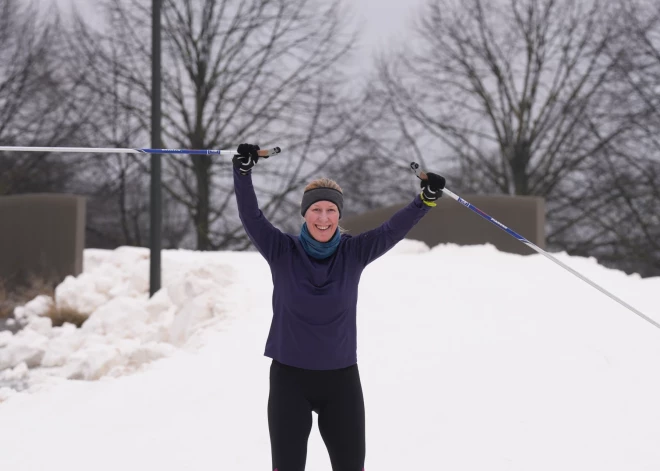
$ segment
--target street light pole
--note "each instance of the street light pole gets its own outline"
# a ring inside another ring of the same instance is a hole
[[[151,157],[151,188],[150,195],[151,199],[150,218],[150,296],[154,295],[161,287],[161,259],[162,237],[162,192],[161,183],[162,175],[162,156],[154,153]],[[162,148],[161,141],[161,6],[162,0],[152,0],[152,104],[151,127],[151,147],[157,149]]]

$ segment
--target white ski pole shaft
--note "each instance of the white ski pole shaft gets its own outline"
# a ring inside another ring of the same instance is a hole
[[[138,154],[168,154],[191,155],[232,155],[236,154],[236,150],[187,149],[162,149],[140,148],[94,148],[72,147],[30,147],[8,146],[0,146],[0,152],[38,152],[42,153],[46,152],[67,153],[105,153]],[[259,150],[259,156],[266,157],[280,153],[281,149],[278,147],[273,147],[275,148]]]
[[[445,188],[442,192],[480,216],[506,232],[513,237],[557,264],[601,292],[631,311],[658,328],[660,328],[660,324],[610,292],[562,262],[552,255],[490,216],[456,194]],[[426,174],[420,168],[419,164],[413,162],[410,166],[413,171],[421,180],[427,180]]]

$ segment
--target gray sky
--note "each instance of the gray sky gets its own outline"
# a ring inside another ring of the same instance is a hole
[[[383,46],[400,41],[402,37],[402,33],[405,33],[407,24],[413,19],[416,13],[425,2],[424,0],[351,0],[359,16],[363,18],[365,22],[365,27],[363,40],[366,46],[373,50]]]
[[[373,53],[384,50],[401,43],[407,30],[407,25],[426,0],[345,0],[346,4],[350,5],[356,15],[356,20],[362,23],[362,46],[357,51],[357,63],[368,64]],[[36,0],[43,4],[56,3],[65,8],[75,3],[82,12],[93,12],[97,0]]]

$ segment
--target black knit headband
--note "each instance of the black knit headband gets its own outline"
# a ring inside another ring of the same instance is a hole
[[[334,203],[338,208],[340,218],[343,208],[343,194],[338,190],[330,188],[317,188],[306,191],[303,195],[301,206],[301,214],[304,218],[306,212],[311,205],[319,201],[328,201]]]

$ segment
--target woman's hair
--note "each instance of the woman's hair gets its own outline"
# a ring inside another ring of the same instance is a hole
[[[343,194],[341,187],[332,179],[323,177],[324,178],[319,178],[312,181],[305,187],[304,191],[308,191],[313,189],[322,188],[328,188],[336,190]]]

